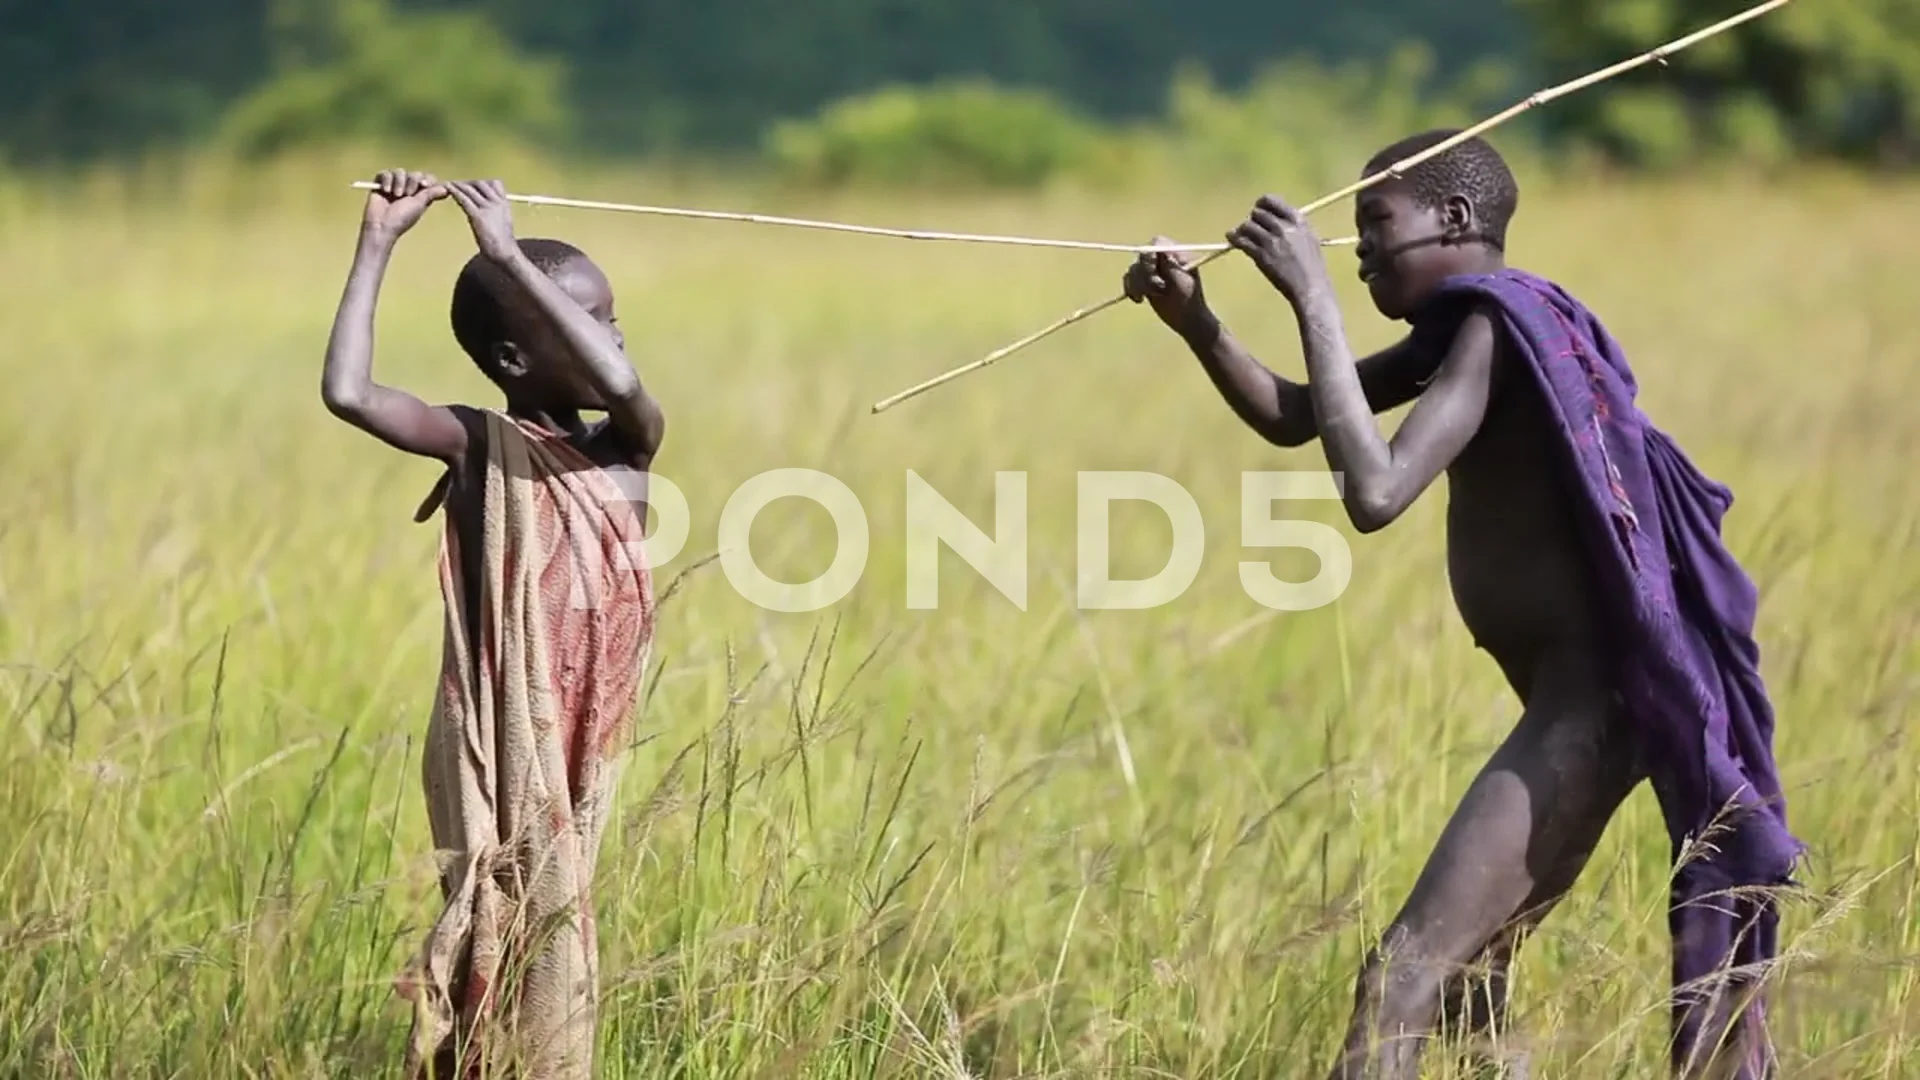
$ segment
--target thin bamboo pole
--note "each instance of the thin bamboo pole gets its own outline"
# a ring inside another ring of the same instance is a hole
[[[1002,235],[961,233],[911,229],[897,229],[770,215],[615,203],[537,195],[508,194],[508,200],[534,206],[547,206],[802,228],[923,241],[956,242],[1102,251],[1135,254],[1154,252],[1191,253],[1224,251],[1226,244],[1184,245],[1134,245]],[[1347,237],[1322,241],[1326,247],[1357,244],[1357,238]],[[369,181],[355,181],[350,187],[361,190],[375,190],[377,185]]]
[[[1648,63],[1664,63],[1667,56],[1784,6],[1791,0],[1768,0],[1750,9],[1636,56],[1554,87],[1538,91],[1505,110],[1421,152],[1402,159],[1383,170],[1299,208],[1303,216],[1363,190],[1387,178],[1400,176],[1404,171],[1492,129],[1533,108],[1607,80]],[[954,369],[902,391],[871,406],[876,414],[964,375],[981,370],[1061,330],[1124,301],[1124,294],[1080,309],[1042,329],[973,362]],[[1213,252],[1194,265],[1194,269],[1206,265],[1232,249],[1215,244]]]

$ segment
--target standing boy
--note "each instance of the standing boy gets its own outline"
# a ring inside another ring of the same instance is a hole
[[[407,1071],[445,1078],[512,1063],[537,1080],[591,1076],[597,1000],[597,940],[589,894],[617,775],[617,750],[651,645],[654,596],[640,547],[645,517],[645,480],[664,433],[663,415],[628,363],[606,278],[578,249],[553,240],[515,240],[505,189],[496,181],[443,184],[430,175],[396,170],[381,174],[367,204],[356,256],[329,342],[322,393],[331,413],[402,451],[442,461],[448,470],[416,520],[445,505],[439,579],[446,608],[442,672],[425,748],[423,777],[446,905],[402,991],[416,1004]],[[480,250],[455,282],[452,330],[469,357],[505,395],[505,410],[433,405],[370,378],[375,299],[395,242],[437,201],[450,196],[465,211]],[[604,410],[607,419],[589,424],[584,410]]]
[[[1405,903],[1364,965],[1337,1078],[1379,1075],[1412,1080],[1421,1043],[1442,1013],[1481,1030],[1504,1021],[1507,970],[1517,944],[1572,886],[1617,808],[1643,778],[1653,783],[1678,865],[1671,908],[1676,1073],[1768,1076],[1772,1067],[1753,968],[1773,958],[1777,915],[1765,896],[1726,897],[1724,890],[1784,885],[1801,847],[1788,831],[1770,746],[1774,719],[1757,667],[1755,588],[1722,545],[1718,526],[1732,500],[1635,406],[1636,383],[1617,344],[1589,311],[1556,285],[1505,265],[1504,245],[1518,190],[1506,164],[1487,142],[1473,138],[1362,192],[1356,203],[1360,273],[1380,314],[1412,325],[1406,340],[1355,362],[1315,236],[1298,213],[1268,197],[1228,236],[1295,308],[1309,381],[1295,384],[1264,369],[1209,311],[1197,275],[1171,254],[1144,254],[1127,273],[1126,290],[1184,338],[1232,409],[1255,431],[1282,447],[1320,440],[1354,526],[1367,533],[1390,525],[1443,470],[1449,475],[1448,568],[1456,604],[1476,643],[1496,660],[1524,708],[1516,726],[1469,788]],[[1455,135],[1435,130],[1386,148],[1366,168],[1368,176]],[[1373,415],[1414,401],[1391,440],[1381,437]],[[1486,986],[1473,986],[1462,972],[1477,962],[1491,969]]]

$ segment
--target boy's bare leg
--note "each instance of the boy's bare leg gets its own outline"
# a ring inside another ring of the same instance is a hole
[[[1520,946],[1571,890],[1603,833],[1608,819],[1597,817],[1584,844],[1575,839],[1574,849],[1525,901],[1511,922],[1501,928],[1467,967],[1448,976],[1441,995],[1440,1024],[1443,1031],[1464,1041],[1465,1061],[1481,1075],[1496,1075],[1508,1080],[1528,1080],[1524,1055],[1494,1053],[1493,1040],[1509,1035],[1508,1014],[1511,967]],[[1630,773],[1620,800],[1634,787]]]
[[[1441,994],[1439,1028],[1443,1038],[1457,1044],[1460,1056],[1472,1076],[1497,1076],[1507,1080],[1528,1080],[1524,1063],[1514,1056],[1510,1047],[1505,1054],[1495,1054],[1494,1040],[1507,1037],[1510,972],[1516,951],[1530,929],[1545,913],[1528,919],[1525,905],[1519,922],[1501,930],[1465,970],[1457,971],[1448,977]]]
[[[1572,885],[1617,808],[1640,780],[1631,737],[1611,691],[1586,657],[1539,664],[1521,720],[1474,781],[1442,833],[1408,900],[1369,956],[1357,982],[1354,1011],[1341,1058],[1331,1073],[1332,1080],[1415,1078],[1422,1045],[1435,1025],[1444,992],[1478,956],[1500,961],[1497,1004],[1487,1010],[1490,1022],[1504,1009],[1505,968],[1518,941]]]

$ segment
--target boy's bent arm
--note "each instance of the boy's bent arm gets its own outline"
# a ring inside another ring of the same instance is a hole
[[[378,292],[393,250],[394,238],[379,229],[362,229],[351,272],[330,334],[323,376],[322,397],[330,413],[400,450],[453,463],[463,456],[468,446],[468,430],[451,408],[428,405],[410,393],[376,384],[371,377],[374,317]]]
[[[1475,311],[1462,324],[1432,380],[1390,442],[1380,435],[1345,340],[1338,308],[1330,292],[1318,292],[1300,305],[1300,324],[1310,378],[1309,386],[1330,467],[1343,477],[1342,499],[1357,530],[1370,533],[1392,522],[1446,469],[1477,432],[1486,412],[1499,342],[1492,319],[1483,311]]]
[[[613,427],[626,439],[636,467],[648,468],[664,437],[665,415],[644,387],[616,338],[527,257],[514,238],[511,213],[505,186],[496,181],[450,183],[449,193],[467,215],[482,252],[519,286],[558,334],[571,356],[584,366],[585,374],[599,393]]]
[[[1310,384],[1295,383],[1263,366],[1216,318],[1207,317],[1183,335],[1218,391],[1239,418],[1268,442],[1284,447],[1299,447],[1321,435]],[[1409,338],[1351,364],[1357,376],[1360,389],[1370,413],[1386,412],[1419,396],[1425,372]]]
[[[664,438],[665,414],[645,388],[630,362],[604,327],[516,248],[503,267],[519,286],[527,291],[545,317],[549,320],[602,397],[610,421],[630,443],[637,456],[650,463]]]

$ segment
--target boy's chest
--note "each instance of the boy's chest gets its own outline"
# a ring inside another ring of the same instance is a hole
[[[1464,530],[1458,541],[1503,545],[1545,534],[1558,535],[1571,525],[1570,502],[1564,467],[1564,441],[1538,389],[1515,381],[1497,388],[1488,404],[1482,423],[1448,468],[1450,530]]]

